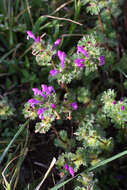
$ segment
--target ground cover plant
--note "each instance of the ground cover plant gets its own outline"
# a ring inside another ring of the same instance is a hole
[[[13,5],[8,1],[2,1],[1,18],[1,27],[0,38],[2,45],[0,49],[1,58],[0,73],[1,84],[0,85],[0,111],[1,153],[0,162],[1,166],[0,170],[1,174],[0,180],[1,184],[1,189],[51,189],[72,189],[76,190],[117,189],[122,190],[127,188],[125,181],[127,177],[126,172],[126,151],[126,141],[127,131],[126,127],[127,119],[127,108],[126,91],[127,87],[126,46],[127,19],[126,10],[127,5],[126,1],[84,0],[77,0],[65,2],[59,0],[58,4],[54,1],[47,3],[47,1],[21,1],[15,0]],[[21,24],[19,28],[16,28],[16,19],[20,19]],[[33,16],[32,9],[34,12],[37,7],[40,11]],[[18,36],[22,36],[22,40],[18,42]],[[8,14],[7,19],[3,16]],[[44,16],[40,16],[42,12]],[[64,180],[65,182],[59,186]],[[5,35],[7,40],[4,40]]]

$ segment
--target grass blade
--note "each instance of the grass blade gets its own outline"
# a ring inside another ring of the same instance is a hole
[[[11,146],[19,135],[24,129],[29,122],[29,120],[28,120],[24,123],[25,124],[21,126],[13,138],[9,144],[6,148],[2,155],[0,157],[0,165],[1,163],[9,150]]]

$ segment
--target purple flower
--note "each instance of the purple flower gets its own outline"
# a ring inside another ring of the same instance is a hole
[[[58,49],[58,53],[57,54],[61,62],[61,67],[64,68],[64,65],[66,56],[65,52],[63,52],[59,50]]]
[[[48,87],[47,85],[43,84],[40,86],[42,87],[42,91],[46,93],[47,97],[48,95],[52,95],[52,92],[56,93],[55,92],[55,91],[53,87],[54,86],[50,86]]]
[[[33,92],[34,90],[34,95],[42,95],[42,91],[37,88],[32,88]]]
[[[34,34],[33,35],[32,31],[27,31],[27,39],[28,41],[31,37],[35,42],[39,43],[40,41],[40,37],[38,37],[36,38]]]
[[[99,65],[101,66],[105,64],[105,56],[100,56],[100,61]]]
[[[78,104],[75,102],[74,101],[71,105],[75,111],[76,110],[78,109]]]
[[[39,108],[37,112],[38,115],[40,115],[44,113],[47,109],[48,108]]]
[[[40,119],[43,120],[44,120],[44,118],[43,113],[49,108],[40,108],[39,110],[38,108],[37,114],[38,114]]]
[[[49,86],[48,89],[50,96],[51,94],[51,92],[55,93],[54,87],[53,86]]]
[[[42,91],[37,88],[32,88],[32,89],[34,92],[35,97],[36,95],[40,95],[44,97],[44,98],[48,97],[46,95],[42,93]]]
[[[83,64],[85,61],[85,59],[76,59],[75,62],[76,65],[81,68],[85,67],[85,64]]]
[[[41,86],[42,88],[43,93],[44,92],[48,92],[48,86],[44,84],[42,84]]]
[[[85,47],[79,46],[77,48],[77,52],[78,54],[81,53],[88,58],[89,58],[87,51],[83,48]]]
[[[56,105],[55,104],[51,104],[51,106],[54,110],[56,107]]]
[[[67,164],[65,164],[65,169],[68,170],[69,170],[69,165]]]
[[[38,36],[35,41],[39,43],[40,43],[40,36]]]
[[[121,110],[125,110],[125,106],[121,106]]]
[[[53,76],[56,76],[56,74],[60,73],[59,70],[55,69],[54,70],[50,70],[50,74]]]
[[[117,103],[115,99],[113,102],[113,104],[116,104]]]
[[[42,104],[44,103],[40,101],[35,99],[30,99],[28,102],[30,103],[33,108],[34,108],[36,104]]]
[[[70,167],[69,165],[69,172],[72,176],[73,178],[74,176],[74,170],[71,165]]]
[[[35,35],[31,32],[33,31],[27,31],[27,40],[29,40],[31,38],[35,40],[36,42],[36,38]]]
[[[73,178],[74,176],[74,168],[73,170],[72,166],[70,166],[67,164],[65,164],[65,168],[68,172],[69,170],[69,172],[72,176]]]
[[[61,39],[57,39],[54,43],[53,47],[54,46],[58,46],[61,42]]]

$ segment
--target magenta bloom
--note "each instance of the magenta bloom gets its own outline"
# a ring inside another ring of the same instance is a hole
[[[39,110],[38,108],[37,114],[38,114],[40,119],[43,120],[44,120],[44,118],[43,113],[49,108],[40,108]]]
[[[68,172],[69,170],[69,172],[72,176],[73,178],[74,176],[74,168],[73,170],[72,166],[70,166],[67,164],[65,164],[65,168]]]
[[[125,106],[121,106],[121,110],[125,110]]]
[[[99,65],[101,66],[105,64],[105,56],[100,56],[100,61]]]
[[[44,113],[47,109],[48,108],[40,108],[39,110],[38,108],[37,114],[39,115]]]
[[[61,67],[64,68],[64,65],[66,56],[65,52],[63,52],[59,50],[58,49],[58,53],[57,54],[61,62]]]
[[[116,104],[117,103],[115,99],[113,102],[113,104]]]
[[[60,73],[59,70],[55,69],[54,70],[50,70],[50,74],[53,76],[56,76],[56,74]]]
[[[48,87],[47,85],[43,84],[40,86],[42,87],[42,91],[46,93],[47,97],[48,95],[52,95],[52,92],[55,93],[55,91],[53,87],[54,86],[50,86]]]
[[[37,88],[32,88],[32,89],[34,92],[35,97],[36,95],[40,95],[44,97],[44,98],[48,97],[46,95],[42,93],[42,91]]]
[[[27,31],[27,39],[28,41],[31,37],[33,40],[36,40],[36,38],[34,34],[33,35],[32,31]]]
[[[28,102],[30,103],[33,108],[34,108],[36,104],[42,104],[44,103],[40,101],[35,99],[30,99]]]
[[[57,39],[54,43],[54,46],[58,46],[61,42],[61,39]]]
[[[38,36],[35,41],[39,43],[40,43],[40,36]]]
[[[69,165],[69,172],[72,176],[73,178],[74,176],[74,170],[71,165],[70,167]]]
[[[48,89],[50,96],[52,92],[55,93],[54,87],[53,86],[49,86]]]
[[[77,48],[77,53],[81,53],[88,58],[89,58],[87,51],[83,48],[85,47],[79,46]]]
[[[33,35],[32,31],[27,31],[27,39],[28,41],[31,37],[35,42],[39,43],[40,41],[40,37],[38,37],[36,38],[34,34]]]
[[[69,165],[67,164],[65,164],[65,169],[68,170],[69,170]]]
[[[44,92],[48,92],[48,86],[44,84],[42,84],[41,86],[42,88],[43,93]]]
[[[75,111],[76,110],[78,109],[78,104],[75,102],[74,101],[71,105]]]
[[[82,68],[85,67],[85,64],[83,64],[85,61],[85,59],[77,59],[76,58],[75,63],[77,66],[78,67]]]
[[[55,104],[51,104],[51,106],[54,110],[56,107],[56,105]]]

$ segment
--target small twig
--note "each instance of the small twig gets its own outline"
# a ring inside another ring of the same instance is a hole
[[[126,12],[127,8],[127,1],[125,1],[123,7],[124,5],[124,22],[125,30],[127,33],[127,10]]]
[[[104,144],[104,145],[108,144],[106,143],[97,137],[98,138],[96,138],[93,136],[88,136],[91,138],[96,139],[100,142]]]
[[[84,36],[84,34],[64,34],[63,33],[62,38],[66,37],[75,36]]]
[[[0,76],[1,77],[7,76],[11,74],[7,73],[1,73]]]
[[[34,164],[42,167],[48,169],[48,165],[47,167],[45,164],[38,162],[34,162]]]
[[[61,5],[52,13],[51,14],[51,15],[56,13],[57,12],[61,9],[65,7],[67,5],[74,2],[74,0],[71,0]]]
[[[58,120],[62,118],[61,117],[54,109],[54,112],[57,117],[56,119]]]
[[[56,66],[53,60],[51,62],[54,68],[55,70],[56,68]]]
[[[61,88],[64,88],[65,89],[68,94],[69,92],[69,90],[66,84],[65,83],[61,83]]]
[[[116,32],[117,39],[119,43],[119,47],[121,48],[122,53],[126,54],[125,53],[125,50],[123,45],[122,42],[121,37],[117,29],[118,28],[118,24],[117,20],[113,15],[110,7],[109,6],[107,7],[108,9],[112,19],[112,23]]]
[[[42,15],[44,16],[41,16],[41,18],[46,17],[53,19],[60,20],[64,21],[63,20],[74,23],[81,26],[84,25],[80,23],[70,19],[58,17],[47,15]]]
[[[2,95],[4,96],[8,96],[6,95],[12,94],[16,92],[16,90],[12,90],[14,91],[7,92]]]
[[[69,110],[68,112],[69,114],[67,118],[70,120],[72,120],[71,111]]]
[[[45,33],[41,35],[40,38],[42,39],[46,34],[47,33]]]
[[[49,167],[42,180],[36,188],[35,190],[39,190],[42,185],[47,177],[54,166],[56,162],[56,158],[54,157]]]
[[[102,34],[104,34],[104,32],[103,23],[99,12],[98,17],[98,19],[100,23],[100,26]]]
[[[34,24],[33,21],[31,14],[30,8],[28,0],[26,0],[27,8],[29,16],[31,21],[32,26],[32,28]]]
[[[65,144],[68,143],[62,139],[59,134],[55,127],[52,126],[51,128],[53,129],[57,137]]]

